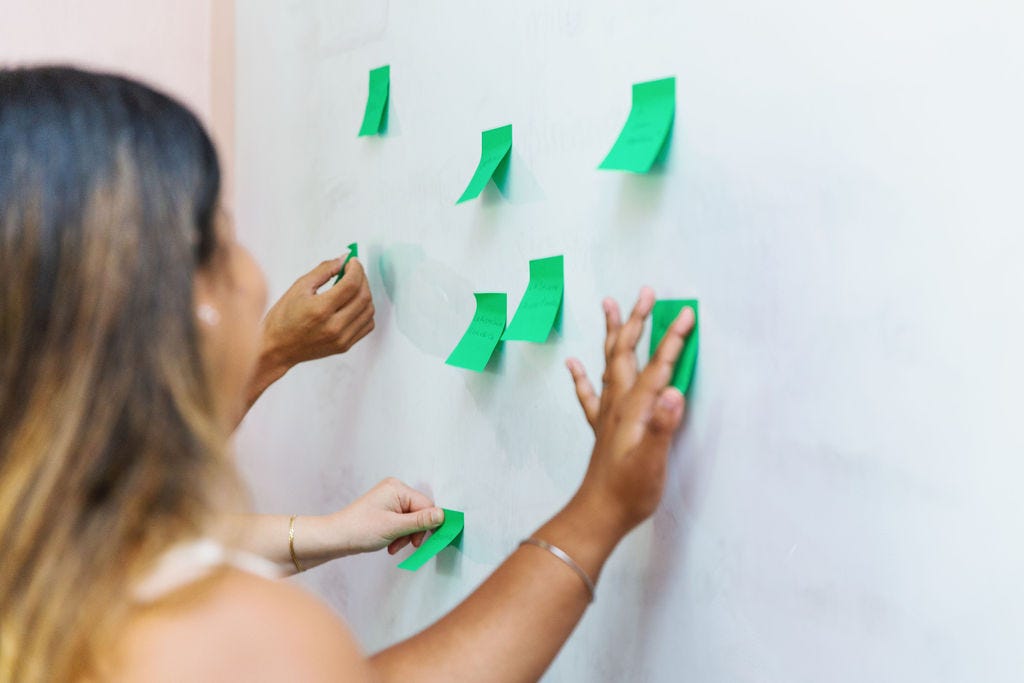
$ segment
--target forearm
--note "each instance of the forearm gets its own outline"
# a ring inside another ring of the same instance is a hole
[[[272,561],[286,577],[297,573],[291,554],[289,543],[290,515],[250,514],[232,518],[231,523],[235,526],[234,543],[239,549],[258,555]],[[295,532],[294,545],[296,556],[303,571],[310,568],[352,553],[337,532],[331,516],[302,515],[296,517],[294,525]]]
[[[547,668],[584,613],[590,599],[587,588],[571,568],[549,552],[533,545],[519,548],[468,598],[445,617],[421,633],[374,656],[372,662],[382,681],[418,681],[486,680],[506,683],[537,680]],[[618,524],[604,515],[599,508],[576,499],[533,535],[562,549],[595,581],[622,534]]]
[[[244,410],[238,416],[236,423],[240,423],[256,401],[265,391],[271,385],[285,375],[289,369],[289,365],[279,359],[277,355],[269,350],[264,350],[261,354],[254,372],[246,390]]]

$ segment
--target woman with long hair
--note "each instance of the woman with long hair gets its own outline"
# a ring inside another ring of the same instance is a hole
[[[575,496],[451,613],[421,633],[367,659],[342,623],[320,602],[295,586],[274,580],[275,568],[217,533],[219,517],[245,501],[228,450],[228,438],[245,406],[259,351],[259,325],[267,293],[262,275],[218,208],[219,170],[215,149],[196,117],[171,98],[126,78],[63,68],[0,70],[0,680],[21,682],[83,680],[325,680],[533,681],[543,673],[589,604],[602,566],[621,538],[653,512],[662,495],[669,444],[683,417],[683,396],[667,385],[694,316],[687,308],[676,320],[651,363],[640,372],[634,351],[654,297],[646,288],[624,323],[613,302],[605,302],[608,330],[603,393],[598,400],[577,366],[573,371],[597,436],[588,470]]]

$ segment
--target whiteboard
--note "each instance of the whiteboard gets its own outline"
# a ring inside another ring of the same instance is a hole
[[[566,501],[582,477],[591,443],[562,360],[577,354],[595,375],[601,367],[602,295],[629,305],[643,283],[664,297],[701,299],[701,353],[686,428],[672,450],[667,493],[657,514],[624,541],[606,566],[595,602],[547,675],[547,681],[1019,681],[1024,675],[1024,423],[1021,418],[1024,270],[1024,48],[1020,2],[882,0],[540,1],[421,0],[417,2],[248,0],[237,4],[237,216],[243,238],[264,266],[275,296],[313,265],[358,239],[377,305],[377,331],[348,354],[295,368],[258,403],[238,436],[238,457],[260,509],[282,513],[334,511],[389,474],[428,490],[441,505],[466,511],[464,546],[411,575],[384,553],[336,561],[299,578],[345,617],[370,652],[417,632],[458,603],[529,533]],[[527,285],[529,259],[565,254],[566,287],[561,334],[545,345],[507,343],[497,364],[480,375],[443,365],[473,315],[473,291],[508,292],[511,313]],[[628,116],[631,83],[676,75],[677,113],[670,153],[662,171],[641,177],[595,170]],[[515,129],[507,198],[490,186],[479,200],[455,206],[480,157],[480,131],[508,123]],[[370,68],[391,64],[390,129],[381,138],[358,138]]]

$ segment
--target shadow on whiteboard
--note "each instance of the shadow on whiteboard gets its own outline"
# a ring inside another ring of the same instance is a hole
[[[505,361],[504,354],[505,342],[499,342],[483,371],[479,373],[467,370],[452,369],[464,373],[466,386],[474,400],[483,409],[493,408],[500,394],[499,376],[503,374],[503,369]]]
[[[496,171],[493,178],[493,182],[487,184],[480,196],[480,202],[485,206],[492,206],[506,202],[512,204],[527,204],[543,201],[546,197],[538,181],[514,147],[507,160]]]
[[[665,142],[649,172],[645,174],[621,173],[621,180],[616,211],[617,223],[636,230],[638,219],[645,220],[659,217],[671,166],[671,150],[673,145],[674,125],[670,130]]]
[[[462,574],[462,554],[463,531],[456,539],[453,543],[438,554],[435,559],[436,570],[439,575],[459,578]]]
[[[414,244],[398,243],[372,251],[387,300],[390,304],[398,331],[422,352],[441,359],[446,358],[456,344],[474,312],[473,286],[470,282],[441,262],[428,258],[422,246]]]
[[[393,97],[389,95],[388,100],[386,101],[379,134],[377,137],[383,138],[400,136],[402,132],[400,117],[396,115],[393,103]]]

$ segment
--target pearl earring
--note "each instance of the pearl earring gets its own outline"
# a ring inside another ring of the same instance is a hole
[[[209,326],[216,326],[220,321],[220,314],[212,305],[205,303],[197,305],[196,312],[197,317],[204,323]]]

